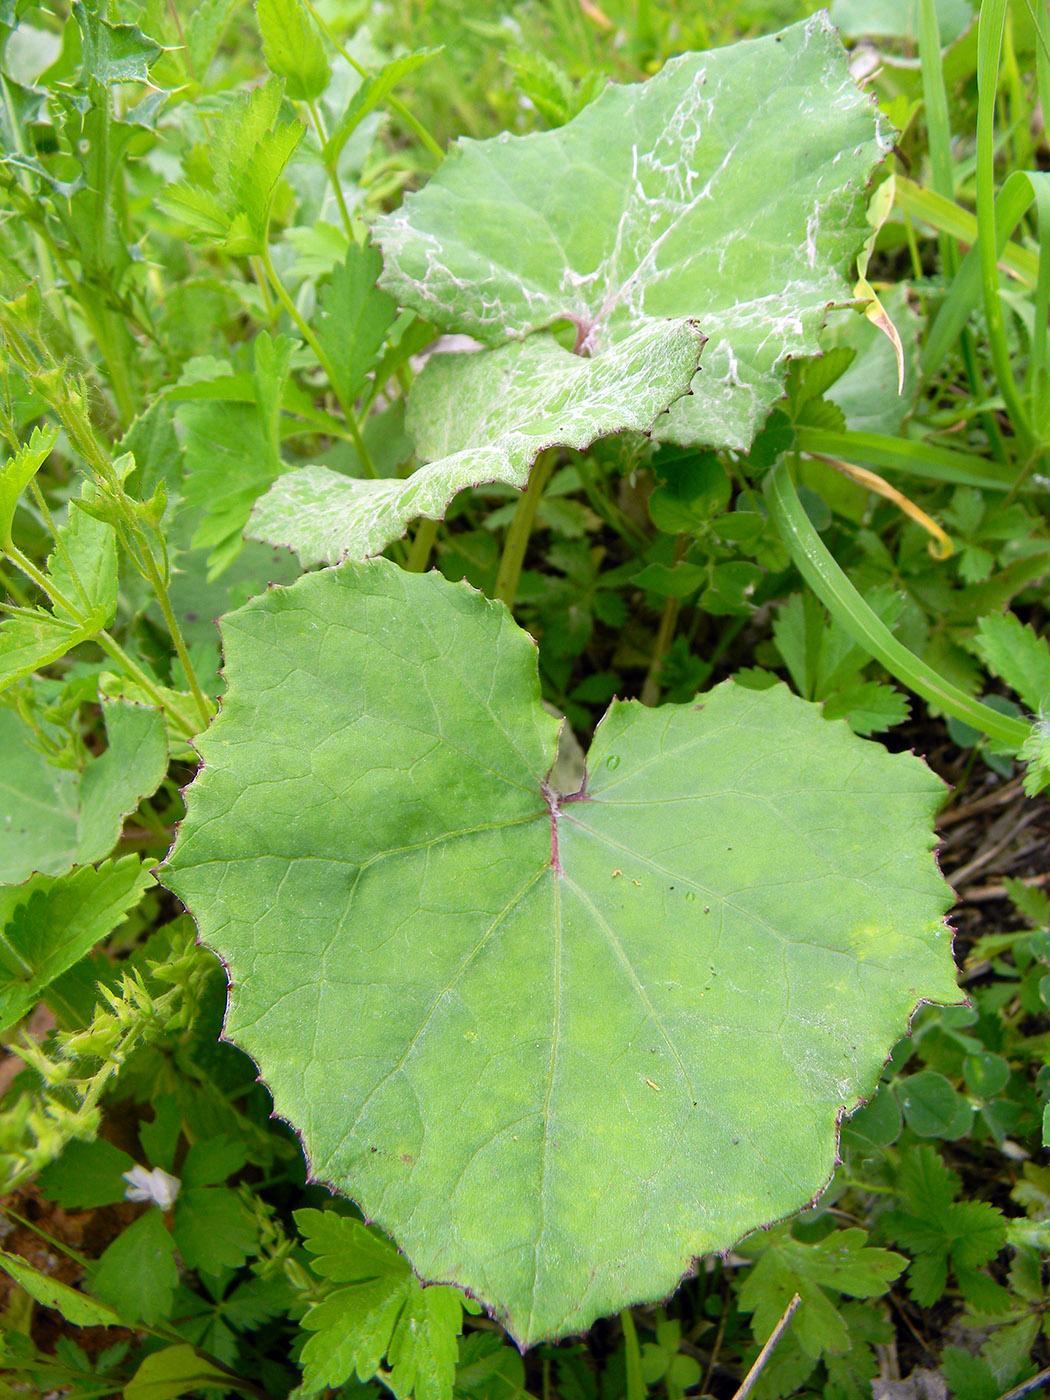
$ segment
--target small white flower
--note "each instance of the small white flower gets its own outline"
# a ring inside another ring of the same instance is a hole
[[[180,1190],[180,1180],[158,1167],[150,1171],[141,1165],[137,1165],[121,1175],[128,1184],[124,1195],[127,1200],[135,1202],[152,1201],[163,1211],[170,1210]]]

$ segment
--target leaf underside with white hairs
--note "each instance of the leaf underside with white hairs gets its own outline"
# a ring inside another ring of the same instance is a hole
[[[552,445],[584,448],[598,438],[623,430],[647,431],[668,405],[689,389],[704,339],[690,321],[652,323],[593,359],[570,354],[547,333],[509,344],[492,353],[434,355],[412,390],[409,422],[422,455],[434,459],[408,477],[365,480],[348,477],[316,465],[283,474],[254,507],[246,532],[249,537],[294,549],[304,565],[335,562],[344,557],[363,559],[379,553],[419,516],[440,520],[453,497],[465,488],[495,481],[522,489],[537,453]]]
[[[865,182],[890,145],[871,98],[861,93],[849,72],[847,56],[824,12],[772,36],[670,60],[656,76],[640,85],[611,85],[566,126],[545,133],[458,141],[429,184],[373,227],[386,259],[382,285],[428,320],[495,346],[560,321],[575,322],[579,349],[599,353],[656,319],[694,317],[710,340],[690,398],[675,405],[657,435],[679,443],[746,449],[783,387],[787,358],[819,353],[818,335],[828,304],[851,299],[851,266],[869,230],[865,220]]]

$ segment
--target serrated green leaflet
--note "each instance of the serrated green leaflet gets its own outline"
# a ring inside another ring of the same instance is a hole
[[[103,704],[109,747],[79,772],[50,766],[13,710],[0,710],[0,750],[5,758],[0,780],[0,883],[18,884],[35,871],[57,876],[75,866],[102,860],[119,836],[122,819],[155,790],[166,772],[168,752],[164,723],[161,712],[123,700],[105,700]]]
[[[829,304],[852,296],[845,277],[866,236],[863,187],[886,147],[872,103],[854,85],[843,50],[824,14],[775,35],[705,54],[676,57],[645,85],[611,86],[559,131],[460,143],[425,189],[374,226],[386,260],[385,286],[432,322],[467,332],[493,346],[564,319],[575,322],[582,351],[602,350],[654,319],[694,317],[710,341],[691,399],[676,406],[660,436],[675,442],[746,448],[782,389],[787,357],[818,353],[817,333]]]
[[[704,340],[692,323],[683,321],[645,327],[601,356],[584,358],[567,353],[550,335],[540,334],[490,353],[434,355],[412,390],[407,424],[421,456],[432,460],[407,478],[360,480],[315,465],[285,474],[256,504],[245,533],[251,538],[294,548],[304,564],[370,557],[403,534],[409,522],[421,516],[440,520],[453,497],[464,488],[494,481],[522,488],[537,453],[552,445],[584,448],[597,438],[625,429],[644,430],[690,387]]]
[[[90,951],[91,947],[118,926],[153,880],[137,857],[130,856],[95,867],[85,866],[57,878],[38,875],[22,886],[0,888],[0,1030],[6,1030],[39,1002],[51,983]]]
[[[952,899],[931,858],[931,822],[942,786],[918,760],[862,741],[780,687],[756,693],[725,683],[691,706],[612,705],[588,754],[586,792],[562,799],[547,788],[559,726],[541,707],[534,645],[503,609],[467,588],[376,562],[329,569],[253,600],[223,622],[229,690],[220,717],[200,742],[203,764],[165,877],[231,970],[228,1033],[257,1059],[280,1112],[300,1130],[316,1176],[347,1192],[400,1242],[421,1277],[461,1284],[486,1303],[524,1344],[584,1329],[597,1316],[670,1292],[692,1260],[804,1205],[831,1175],[840,1114],[869,1093],[917,1001],[957,999],[945,911]]]

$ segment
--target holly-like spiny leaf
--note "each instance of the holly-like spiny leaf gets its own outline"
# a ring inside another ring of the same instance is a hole
[[[199,742],[203,760],[165,879],[195,915],[202,936],[227,961],[233,988],[226,1031],[257,1059],[279,1112],[299,1129],[315,1176],[348,1193],[401,1244],[420,1276],[469,1288],[526,1344],[576,1331],[633,1301],[666,1296],[699,1253],[727,1248],[748,1231],[805,1205],[831,1176],[841,1114],[873,1091],[888,1052],[919,1000],[957,1000],[945,910],[952,900],[929,851],[941,785],[914,756],[888,754],[779,687],[747,692],[727,682],[689,706],[612,705],[588,754],[585,788],[561,797],[548,786],[559,724],[541,708],[535,646],[502,608],[461,585],[375,561],[322,571],[256,598],[223,621],[228,689],[220,717]]]

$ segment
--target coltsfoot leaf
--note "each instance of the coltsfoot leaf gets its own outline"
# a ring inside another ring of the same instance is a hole
[[[616,701],[597,730],[582,791],[561,797],[548,786],[559,725],[541,706],[535,646],[504,609],[464,586],[376,561],[325,570],[256,598],[223,620],[228,689],[219,718],[199,742],[203,761],[165,877],[230,970],[229,1035],[257,1059],[279,1112],[300,1130],[314,1176],[349,1194],[400,1243],[421,1278],[467,1287],[525,1344],[585,1329],[595,1317],[670,1293],[693,1260],[805,1205],[831,1176],[841,1116],[873,1092],[886,1057],[919,1001],[958,999],[945,912],[952,899],[930,853],[941,784],[913,755],[890,755],[780,687],[755,692],[724,683],[692,704],[654,709]]]
[[[830,304],[852,299],[850,267],[870,231],[865,218],[864,185],[889,144],[870,99],[860,92],[849,71],[847,55],[823,12],[773,35],[671,60],[648,83],[609,86],[577,116],[554,132],[458,141],[429,184],[373,227],[386,259],[385,286],[430,322],[472,334],[493,347],[566,319],[576,324],[580,350],[598,352],[655,319],[693,317],[710,340],[691,398],[675,406],[659,436],[675,442],[746,449],[782,391],[788,357],[818,354],[818,332]]]
[[[689,387],[704,341],[691,321],[646,326],[605,354],[590,359],[572,355],[546,334],[490,352],[434,355],[417,381],[410,402],[408,424],[421,455],[430,461],[407,478],[355,479],[315,465],[285,474],[255,504],[246,532],[248,537],[293,548],[305,565],[371,557],[402,535],[410,522],[422,516],[440,520],[453,497],[465,488],[495,481],[522,489],[538,452],[553,445],[584,448],[600,437],[628,429],[645,431]]]

